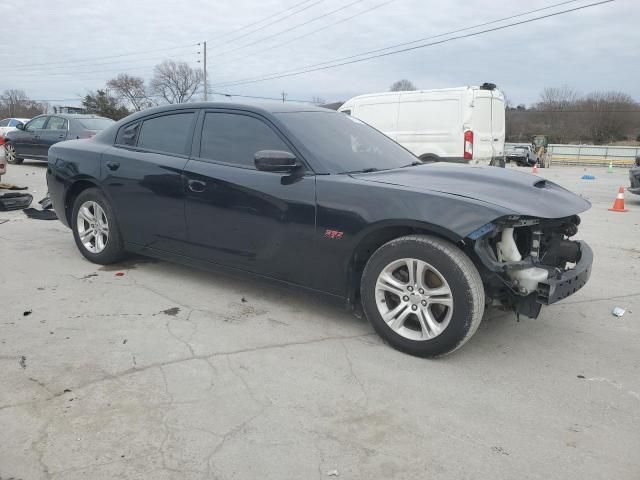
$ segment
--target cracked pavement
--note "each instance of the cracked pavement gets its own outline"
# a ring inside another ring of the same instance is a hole
[[[594,248],[595,264],[591,280],[583,290],[561,303],[545,309],[537,321],[489,310],[475,337],[455,354],[435,361],[406,356],[383,344],[367,323],[323,299],[242,277],[233,277],[137,257],[117,266],[101,267],[87,262],[77,251],[70,232],[60,222],[30,220],[20,212],[0,212],[1,257],[0,302],[0,480],[162,479],[306,479],[338,474],[340,478],[526,479],[638,479],[640,440],[640,247],[637,242],[640,220],[640,197],[626,194],[629,214],[608,213],[619,185],[627,185],[626,170],[593,169],[596,181],[581,181],[582,168],[556,167],[540,173],[589,198],[594,207],[584,215],[580,235]],[[45,193],[44,165],[28,161],[22,166],[10,165],[4,182],[28,185],[37,202]],[[610,315],[615,305],[628,309],[621,319]]]

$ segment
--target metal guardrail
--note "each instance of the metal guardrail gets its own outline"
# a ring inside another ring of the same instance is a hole
[[[640,146],[617,146],[583,145],[573,145],[551,144],[548,147],[548,153],[552,163],[568,165],[607,165],[611,162],[614,166],[629,167],[634,165],[635,158],[640,155]]]

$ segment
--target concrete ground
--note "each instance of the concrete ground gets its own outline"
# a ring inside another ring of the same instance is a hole
[[[0,480],[222,479],[399,478],[458,479],[639,479],[640,468],[640,197],[625,196],[630,213],[608,212],[620,185],[628,185],[626,170],[593,169],[596,181],[581,180],[582,167],[555,167],[539,173],[592,200],[593,208],[584,214],[580,235],[594,248],[595,264],[589,285],[567,300],[543,310],[539,320],[517,319],[511,314],[489,311],[473,340],[455,354],[439,360],[423,360],[399,353],[381,342],[364,319],[359,319],[315,297],[249,280],[204,272],[168,263],[136,259],[115,267],[100,267],[85,260],[77,251],[70,232],[57,221],[28,220],[22,212],[0,212],[0,266]],[[30,162],[10,168],[3,181],[30,186],[36,201],[45,194],[44,165]],[[614,317],[610,312],[616,305],[628,310],[622,318]]]

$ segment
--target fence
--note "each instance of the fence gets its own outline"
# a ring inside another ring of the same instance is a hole
[[[640,156],[640,146],[608,146],[586,145],[572,145],[550,144],[548,148],[549,156],[552,164],[563,164],[568,165],[572,164],[583,165],[607,165],[611,162],[616,166],[633,166],[636,156]]]

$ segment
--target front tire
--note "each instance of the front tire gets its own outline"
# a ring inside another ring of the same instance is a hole
[[[23,159],[18,157],[17,156],[17,152],[14,146],[9,143],[5,143],[4,147],[5,149],[5,155],[7,163],[17,165],[23,163]]]
[[[91,262],[104,265],[119,262],[125,255],[124,245],[115,215],[111,206],[104,194],[98,188],[90,188],[81,192],[74,202],[71,221],[71,226],[76,244],[81,253]]]
[[[441,356],[452,352],[468,341],[477,329],[483,316],[485,295],[482,280],[472,261],[459,249],[450,243],[435,237],[424,235],[412,235],[393,240],[380,247],[370,258],[364,270],[361,285],[361,299],[364,312],[377,333],[394,348],[409,354],[424,357]]]

